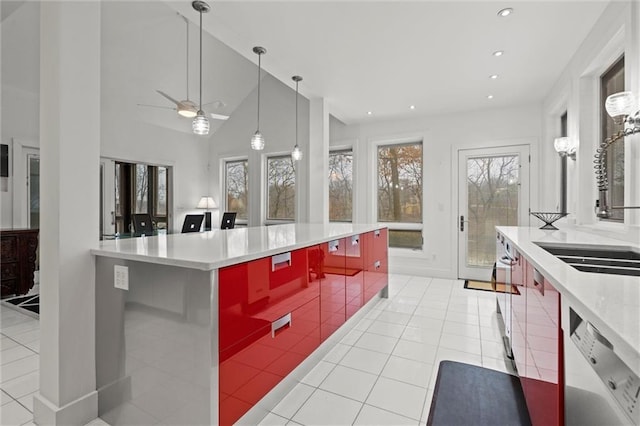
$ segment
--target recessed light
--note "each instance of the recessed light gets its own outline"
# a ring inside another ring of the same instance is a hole
[[[504,53],[505,52],[500,50],[498,51],[493,52],[493,56],[498,57],[503,55]]]
[[[411,110],[415,110],[415,105],[411,105],[410,108]]]
[[[493,95],[489,95],[488,94],[487,99],[493,99],[494,96]]]
[[[505,8],[501,10],[496,14],[500,17],[506,17],[513,13],[513,9],[511,8]]]
[[[367,113],[368,115],[372,115],[372,111],[368,111]]]
[[[498,77],[498,75],[496,74],[494,74],[489,77],[489,78],[493,80],[497,79]]]

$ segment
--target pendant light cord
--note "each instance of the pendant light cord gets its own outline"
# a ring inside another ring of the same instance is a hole
[[[295,133],[296,131],[295,138],[295,145],[297,148],[298,144],[298,87],[299,81],[296,81],[296,91],[295,110],[295,115],[296,113],[295,120]]]
[[[181,15],[184,20],[185,20],[186,28],[186,98],[188,101],[189,97],[189,23],[186,17],[185,17]]]
[[[261,67],[261,53],[258,54],[259,59],[258,80],[258,84],[257,105],[257,131],[259,131],[260,121],[260,97]]]
[[[199,102],[199,111],[202,111],[202,31],[203,33],[202,26],[202,9],[200,12],[200,53],[199,51],[200,57],[200,77],[199,75],[200,80],[199,97],[200,97]]]

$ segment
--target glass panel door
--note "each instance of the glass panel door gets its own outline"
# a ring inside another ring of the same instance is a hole
[[[33,154],[27,154],[27,172],[28,179],[27,183],[28,187],[28,207],[29,215],[28,213],[29,228],[34,229],[39,229],[40,201],[40,173],[39,164],[40,160],[39,155]]]
[[[460,235],[459,278],[490,281],[492,267],[495,261],[495,226],[515,226],[528,223],[528,146],[475,150],[459,150],[460,173],[458,230]]]

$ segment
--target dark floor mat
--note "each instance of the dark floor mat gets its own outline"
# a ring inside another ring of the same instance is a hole
[[[531,423],[519,378],[505,373],[481,367],[452,361],[442,361],[440,364],[427,424],[432,426],[495,425],[531,425]]]
[[[11,304],[34,313],[39,314],[39,295],[32,295],[28,296],[23,296],[6,299],[4,301]]]

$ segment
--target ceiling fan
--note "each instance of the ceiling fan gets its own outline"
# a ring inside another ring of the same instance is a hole
[[[175,107],[141,104],[137,104],[139,106],[176,110],[179,116],[187,118],[193,118],[197,115],[198,105],[194,102],[188,99],[189,87],[189,22],[187,18],[180,14],[177,14],[185,21],[186,27],[186,79],[187,99],[179,101],[163,91],[156,89],[156,92],[171,102],[175,104]],[[230,116],[221,114],[210,113],[211,118],[221,120],[227,120]],[[205,105],[212,105],[217,109],[227,105],[221,101],[215,101],[204,104]]]

